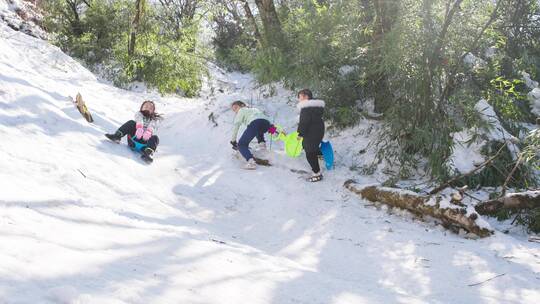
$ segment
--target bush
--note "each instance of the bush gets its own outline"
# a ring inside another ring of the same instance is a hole
[[[45,17],[45,25],[53,34],[53,42],[64,51],[73,56],[82,59],[91,66],[111,59],[113,47],[122,41],[125,34],[125,29],[129,27],[129,22],[127,8],[127,2],[118,1],[94,0],[91,7],[85,7],[84,3],[80,3],[79,21],[76,26],[71,20],[73,17],[67,18],[74,13],[67,5],[65,1],[45,1],[45,10],[47,13]]]
[[[525,210],[518,214],[516,220],[517,223],[525,226],[529,232],[538,233],[540,233],[540,208],[536,208],[529,210]]]
[[[504,148],[500,155],[488,166],[479,172],[463,180],[461,186],[466,185],[472,188],[484,186],[494,187],[498,187],[504,184],[506,179],[513,168],[516,162],[508,148]],[[536,179],[529,165],[521,164],[516,170],[508,185],[510,187],[518,189],[525,189],[536,184]],[[491,158],[502,147],[503,143],[496,141],[490,141],[482,148],[481,152],[485,159]]]
[[[354,107],[335,107],[327,114],[332,117],[333,125],[338,128],[343,128],[354,125],[358,122],[361,117],[361,113]]]
[[[212,44],[214,47],[214,54],[219,65],[229,70],[235,70],[243,72],[249,71],[253,68],[253,64],[257,42],[254,37],[254,33],[250,32],[247,26],[234,20],[230,20],[225,17],[221,11],[214,16],[213,21],[215,34],[212,40]]]
[[[93,70],[113,81],[116,86],[126,86],[133,81],[144,81],[151,87],[158,89],[162,93],[179,93],[186,96],[196,96],[200,90],[202,83],[202,77],[205,72],[204,59],[204,49],[197,43],[198,27],[197,22],[191,22],[178,33],[177,29],[170,28],[160,14],[166,12],[153,5],[148,5],[143,15],[137,34],[135,53],[128,55],[128,48],[131,24],[134,9],[132,3],[124,0],[93,0],[90,7],[83,2],[79,3],[78,24],[73,25],[73,18],[65,17],[75,13],[67,6],[65,1],[48,1],[46,23],[55,35],[53,42],[66,52],[84,61]]]
[[[249,47],[242,45],[238,45],[231,49],[228,58],[228,65],[232,67],[233,69],[238,70],[244,72],[251,70],[254,66],[255,50]]]
[[[258,48],[252,70],[260,83],[266,84],[276,81],[282,81],[285,86],[293,91],[303,88],[311,88],[316,97],[323,99],[327,102],[327,118],[333,121],[336,127],[344,127],[354,125],[360,117],[355,105],[362,95],[362,74],[359,69],[354,69],[350,74],[340,73],[340,69],[345,66],[358,67],[363,58],[355,55],[359,46],[364,45],[367,40],[365,33],[356,26],[364,16],[360,14],[349,14],[360,4],[355,1],[335,3],[331,5],[321,5],[313,1],[303,1],[297,6],[291,6],[280,10],[283,29],[286,35],[287,43],[282,48],[272,47]]]
[[[277,48],[273,47],[269,47],[258,51],[255,60],[253,64],[253,71],[257,79],[260,83],[267,84],[274,82],[283,80],[284,76],[290,68],[287,63],[287,59],[283,51]]]

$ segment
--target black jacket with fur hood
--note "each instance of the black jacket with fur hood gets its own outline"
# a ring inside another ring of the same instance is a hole
[[[300,109],[300,116],[298,128],[299,136],[303,136],[303,147],[306,152],[318,152],[320,144],[324,136],[325,131],[325,127],[323,119],[323,116],[325,104],[323,100],[312,99],[299,103],[297,107]]]

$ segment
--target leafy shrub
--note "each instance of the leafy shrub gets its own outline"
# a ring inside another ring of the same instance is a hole
[[[509,149],[506,146],[501,152],[498,157],[494,159],[492,163],[487,166],[479,172],[463,180],[461,185],[467,185],[472,188],[483,186],[498,187],[504,184],[506,179],[513,168],[516,162]],[[526,165],[519,165],[508,185],[510,187],[520,189],[524,189],[536,183],[534,175]],[[490,141],[482,148],[481,152],[486,159],[493,157],[498,150],[502,147],[503,143],[496,141]]]
[[[290,69],[287,63],[288,62],[286,57],[282,50],[274,47],[268,47],[257,52],[255,60],[253,64],[253,71],[258,81],[264,84],[266,84],[277,81],[281,81]]]
[[[188,96],[196,96],[201,89],[202,77],[205,72],[204,60],[205,50],[197,43],[198,27],[197,22],[191,22],[179,31],[175,28],[166,27],[166,21],[160,14],[166,11],[153,5],[147,5],[138,29],[135,52],[131,55],[127,54],[134,8],[132,2],[121,0],[95,0],[87,3],[82,1],[78,4],[77,18],[73,17],[74,13],[65,1],[57,0],[47,1],[47,12],[46,23],[54,35],[54,43],[73,56],[81,59],[92,69],[99,72],[119,86],[125,86],[134,81],[142,81],[164,93],[178,93]],[[74,25],[74,18],[80,20]]]

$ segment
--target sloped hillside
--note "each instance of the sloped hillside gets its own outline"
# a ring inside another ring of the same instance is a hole
[[[537,303],[540,296],[540,244],[530,243],[499,233],[487,239],[475,241],[452,235],[430,224],[414,222],[411,217],[392,215],[352,196],[342,188],[343,181],[349,177],[346,152],[337,148],[343,157],[336,171],[326,173],[325,182],[310,184],[302,180],[303,176],[288,169],[306,169],[304,159],[286,159],[275,144],[267,155],[276,166],[250,171],[241,170],[242,162],[233,156],[228,143],[232,118],[228,105],[235,99],[252,101],[285,127],[293,129],[296,117],[295,107],[284,99],[285,93],[272,98],[257,96],[249,75],[226,74],[214,68],[201,99],[164,98],[153,94],[120,90],[100,81],[75,61],[47,43],[0,25],[0,182],[0,303],[333,303]],[[158,110],[166,115],[159,133],[162,141],[152,166],[144,165],[124,144],[117,145],[104,140],[103,133],[111,131],[130,118],[144,99],[156,99]],[[94,116],[95,124],[87,124],[70,101],[78,91],[82,94]],[[215,124],[207,118],[214,112]]]

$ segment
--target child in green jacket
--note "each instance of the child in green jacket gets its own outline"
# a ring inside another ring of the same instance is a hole
[[[264,135],[272,127],[270,122],[266,116],[259,109],[247,107],[245,103],[241,101],[236,101],[232,103],[231,108],[236,114],[234,121],[233,133],[231,142],[233,149],[237,149],[246,160],[247,162],[245,169],[253,170],[256,169],[256,164],[252,154],[249,148],[249,144],[256,136],[260,149],[266,149]],[[248,126],[237,143],[237,137],[239,128],[244,125]]]

